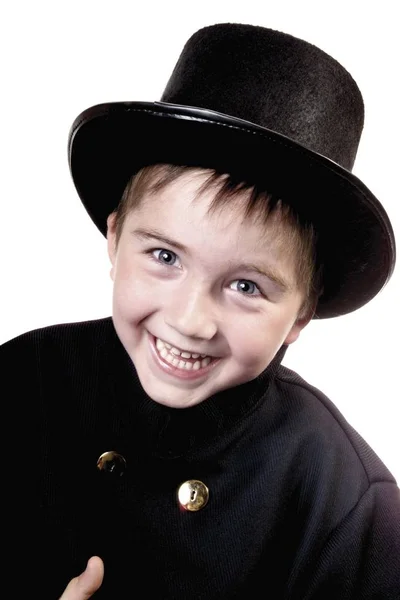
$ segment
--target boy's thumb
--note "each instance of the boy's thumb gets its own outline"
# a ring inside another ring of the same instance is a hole
[[[98,556],[94,556],[89,559],[85,570],[81,574],[70,581],[60,599],[61,600],[88,600],[98,589],[101,585],[104,575],[104,565],[102,560]]]

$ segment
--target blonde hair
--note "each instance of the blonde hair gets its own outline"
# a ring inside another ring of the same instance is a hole
[[[305,297],[300,313],[305,315],[314,310],[322,291],[322,265],[318,265],[316,248],[317,242],[317,235],[312,223],[304,221],[287,202],[263,189],[259,189],[256,185],[237,180],[231,175],[197,167],[178,166],[169,164],[157,164],[142,168],[139,172],[133,175],[126,186],[120,202],[116,210],[116,246],[118,244],[126,217],[130,212],[139,207],[144,196],[158,193],[183,175],[203,173],[208,175],[198,190],[196,197],[213,188],[215,194],[207,213],[212,214],[229,205],[236,199],[245,199],[244,218],[257,217],[264,226],[273,216],[277,243],[284,243],[286,251],[296,258],[296,284]]]

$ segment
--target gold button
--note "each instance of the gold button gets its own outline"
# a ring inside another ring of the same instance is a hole
[[[202,509],[207,504],[209,497],[209,491],[206,485],[202,482],[198,480],[189,480],[183,483],[182,483],[178,490],[178,499],[180,504],[185,510],[192,511],[197,511]]]
[[[125,471],[126,467],[126,463],[125,458],[121,455],[114,451],[103,452],[99,458],[97,462],[97,468],[101,471],[111,474],[119,476],[123,475]]]

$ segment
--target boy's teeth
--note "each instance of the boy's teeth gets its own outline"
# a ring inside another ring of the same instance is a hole
[[[165,359],[168,354],[168,350],[164,347],[160,348],[162,349],[158,348],[161,356]]]
[[[211,362],[211,357],[204,354],[200,354],[196,353],[192,354],[178,349],[164,342],[160,339],[156,337],[156,346],[162,358],[171,364],[182,369],[191,370],[197,370],[206,366]],[[203,360],[197,360],[193,363],[182,360],[183,359],[196,359],[200,357]]]
[[[169,346],[169,348],[165,342],[164,341],[164,345],[170,350],[170,352],[177,356],[181,356],[183,358],[192,358],[196,359],[201,355],[196,353],[192,354],[188,352],[184,351],[182,351],[174,347]],[[203,355],[204,357],[207,355]]]

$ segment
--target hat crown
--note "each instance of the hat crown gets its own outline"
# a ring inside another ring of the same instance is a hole
[[[284,33],[258,26],[226,23],[206,27],[193,34],[185,45],[163,94],[161,100],[165,102],[209,109],[246,120],[286,136],[310,149],[334,161],[351,172],[354,163],[364,122],[364,106],[360,91],[350,74],[334,59],[314,45]]]

